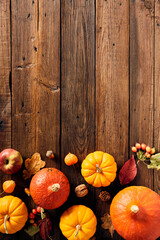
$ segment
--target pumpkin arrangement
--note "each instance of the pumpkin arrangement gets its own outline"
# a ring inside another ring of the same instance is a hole
[[[39,153],[35,153],[31,158],[26,159],[24,163],[25,167],[23,170],[23,177],[25,181],[30,179],[28,187],[25,186],[24,190],[27,195],[36,206],[28,213],[27,207],[23,201],[19,198],[11,195],[6,195],[0,199],[0,232],[6,234],[13,234],[20,230],[26,225],[25,232],[32,236],[38,232],[43,240],[52,239],[52,222],[48,210],[52,210],[61,207],[67,200],[70,194],[74,194],[79,198],[85,198],[89,193],[89,189],[84,182],[76,186],[74,193],[70,192],[70,184],[67,177],[59,170],[55,168],[45,168],[46,162],[42,160]],[[122,189],[112,200],[110,193],[104,189],[100,192],[99,197],[104,204],[111,200],[110,213],[105,213],[101,219],[103,223],[102,228],[110,230],[112,238],[115,230],[126,240],[154,240],[160,236],[159,220],[160,218],[160,196],[149,188],[141,186],[132,186]],[[69,240],[89,240],[94,236],[97,226],[97,218],[94,213],[89,207],[82,205],[73,205],[64,211],[60,218],[59,227],[63,235]],[[113,156],[107,153],[100,151],[96,151],[88,154],[81,164],[81,174],[87,184],[88,182],[90,188],[106,188],[115,180],[117,173],[117,164]],[[119,173],[119,180],[121,185],[125,185],[131,182],[135,177],[137,173],[137,165],[139,161],[145,162],[148,161],[147,168],[155,168],[159,169],[160,161],[160,154],[155,154],[155,149],[143,144],[136,143],[131,149],[134,154],[123,166]],[[2,171],[8,174],[17,172],[21,168],[23,160],[19,152],[12,149],[7,149],[0,153],[0,167]],[[8,180],[3,183],[3,192],[0,194],[11,194],[14,190],[16,186],[16,182],[12,180]],[[74,167],[76,169],[74,165],[78,163],[78,157],[70,152],[64,159],[64,163],[70,168]],[[54,160],[55,156],[51,150],[46,153],[47,158]]]

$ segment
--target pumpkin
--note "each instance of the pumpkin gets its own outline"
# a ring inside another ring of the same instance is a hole
[[[69,195],[70,191],[70,186],[69,182],[67,178],[62,172],[57,169],[53,168],[44,168],[35,174],[32,179],[30,185],[30,193],[33,200],[37,205],[45,209],[54,209],[60,207],[67,199]]]
[[[146,187],[140,186],[132,186],[124,189],[117,194],[113,199],[110,208],[110,213],[113,225],[116,230],[124,239],[129,240],[153,240],[157,239],[160,235],[160,228],[159,224],[160,216],[160,197],[157,193]]]
[[[8,193],[12,193],[13,192],[16,185],[15,181],[11,180],[5,180],[7,181],[3,182],[3,188],[4,192]]]
[[[97,220],[96,217],[91,209],[83,205],[74,205],[65,211],[62,215],[60,219],[60,228],[64,236],[69,240],[88,240],[93,236],[96,231]]]
[[[15,233],[21,229],[22,229],[26,222],[28,218],[28,213],[27,208],[25,204],[22,200],[17,197],[16,197],[9,195],[10,196],[5,196],[1,198],[0,199],[0,232],[2,233],[11,234]]]
[[[91,153],[86,156],[85,160],[83,160],[81,167],[81,173],[84,178],[86,181],[87,182],[95,187],[99,187],[103,186],[104,187],[110,185],[114,180],[116,176],[117,166],[117,165],[114,159],[110,154],[102,152],[103,151],[97,151],[92,153]]]

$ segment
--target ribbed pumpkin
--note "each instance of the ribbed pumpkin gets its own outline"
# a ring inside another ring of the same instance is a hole
[[[83,205],[75,205],[71,207],[63,213],[60,219],[60,228],[64,236],[69,240],[88,240],[93,236],[96,231],[97,220],[96,217],[91,209]]]
[[[116,176],[117,166],[117,165],[114,159],[110,154],[102,152],[103,151],[97,151],[87,155],[85,159],[82,163],[81,170],[82,176],[85,178],[86,182],[87,182],[95,187],[99,187],[103,186],[104,187],[110,185],[114,180]]]
[[[113,225],[116,230],[124,239],[129,240],[153,240],[157,239],[160,235],[160,197],[157,193],[146,187],[140,186],[132,186],[124,189],[117,194],[113,199],[110,208],[110,213]]]
[[[69,182],[67,178],[62,172],[57,169],[53,168],[44,168],[34,175],[31,181],[30,186],[30,193],[35,203],[39,206],[45,209],[54,209],[60,207],[67,199],[69,195],[70,191],[70,186]]]
[[[28,213],[27,208],[24,202],[20,199],[16,197],[10,195],[2,198],[0,198],[0,231],[1,233],[12,234],[22,229],[26,222],[28,218]]]

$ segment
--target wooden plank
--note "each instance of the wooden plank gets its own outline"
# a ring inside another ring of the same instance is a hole
[[[96,128],[96,149],[104,151],[113,155],[119,167],[128,159],[128,143],[129,101],[128,103],[129,97],[129,1],[111,0],[106,1],[98,0],[96,2]],[[101,228],[101,222],[100,218],[108,211],[109,214],[109,203],[104,203],[97,197],[102,189],[101,188],[96,190],[96,204],[97,208],[96,213],[98,220],[97,239],[110,239],[110,234],[108,231]],[[110,192],[112,197],[120,190],[118,182],[117,180],[111,185],[112,186],[104,189]],[[114,239],[121,239],[115,232]]]
[[[10,79],[11,66],[10,53],[10,2],[5,0],[0,1],[0,151],[4,150],[3,149],[11,147],[11,98]]]
[[[52,1],[41,1],[35,0],[33,1],[13,1],[12,6],[12,63],[13,94],[12,107],[12,127],[12,137],[13,147],[19,150],[25,159],[37,151],[41,154],[43,160],[46,160],[46,167],[59,167],[61,161],[58,161],[59,155],[60,117],[60,62],[60,0]],[[54,223],[54,237],[59,240],[59,232],[56,210],[52,215],[52,220]],[[46,150],[53,150],[56,156],[54,161],[46,158]],[[22,186],[19,186],[19,192],[23,190],[26,182],[21,179],[18,179]],[[32,201],[27,201],[26,197],[21,194],[30,209],[34,205]],[[17,238],[20,237],[17,233]]]
[[[38,14],[39,12],[37,30],[38,28],[37,36],[38,40],[37,49],[37,66],[36,93],[35,91],[36,97],[36,150],[41,153],[43,159],[46,159],[46,167],[53,167],[60,168],[60,0],[45,0],[43,1],[39,1]],[[60,239],[59,218],[59,212],[56,210],[51,211],[52,220],[54,228],[53,235],[53,239]],[[53,150],[55,156],[55,160],[50,160],[45,157],[47,150]]]
[[[31,156],[36,150],[36,111],[35,113],[36,105],[36,88],[37,66],[37,21],[37,10],[38,6],[37,1],[29,1],[19,0],[17,1],[11,1],[12,39],[12,147],[17,150],[21,153],[24,160]],[[21,171],[13,177],[17,184],[17,190],[15,194],[23,200],[27,205],[29,212],[33,206],[33,201],[31,201],[24,192],[24,187],[29,187],[29,182],[23,180]],[[18,239],[27,239],[26,235],[23,230],[22,230],[11,237]]]
[[[37,65],[37,50],[36,52],[37,44],[37,1],[25,1],[20,0],[16,1],[12,1],[12,146],[22,153],[22,155],[25,159],[31,156],[36,150],[35,138],[36,138],[36,119],[35,115],[36,101],[35,103],[36,95],[36,87]]]
[[[10,84],[11,70],[11,58],[10,37],[10,1],[8,0],[4,0],[0,1],[0,152],[5,149],[11,147],[11,88]],[[5,174],[0,171],[0,192],[2,192],[2,185],[4,181],[11,178],[11,176]],[[6,235],[2,234],[0,234],[0,239],[7,239]]]
[[[95,6],[94,1],[90,0],[87,1],[83,0],[62,0],[61,3],[61,60],[61,161],[61,168],[68,178],[71,185],[71,193],[69,199],[62,209],[65,209],[74,204],[84,204],[94,210],[95,209],[94,200],[94,189],[88,185],[90,194],[85,197],[80,199],[75,196],[74,189],[78,184],[85,183],[85,181],[80,173],[81,165],[82,161],[88,153],[94,151],[94,135],[95,115],[94,111],[95,105],[94,99],[95,79],[95,52],[94,48],[95,42]],[[64,164],[64,156],[70,152],[71,152],[77,155],[79,159],[78,165],[69,167]]]
[[[44,1],[39,1],[39,11],[38,32],[38,38],[37,53],[38,57],[37,64],[37,71],[36,98],[36,147],[37,151],[41,152],[44,159],[47,150],[51,150],[55,153],[57,158],[59,158],[60,121],[60,0],[50,1],[46,0]],[[55,166],[59,167],[60,161],[47,160],[48,166]]]
[[[159,122],[160,116],[160,62],[160,55],[159,57],[160,46],[159,41],[160,43],[160,1],[156,0],[155,3],[155,74],[154,95],[154,145],[156,149],[157,152],[160,152],[160,126]],[[156,170],[154,172],[154,190],[158,193],[160,194],[160,172]]]
[[[154,0],[146,1],[135,1],[131,0],[130,9],[130,142],[132,146],[137,142],[143,143],[143,142],[150,146],[154,145],[153,144],[153,68],[154,46]],[[143,185],[148,187],[153,188],[153,171],[147,169],[145,165],[140,163],[138,169],[137,184]]]

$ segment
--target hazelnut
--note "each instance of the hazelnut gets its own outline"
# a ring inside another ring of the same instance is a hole
[[[86,185],[85,184],[82,184],[78,185],[75,189],[75,193],[77,197],[83,197],[87,195],[88,193],[88,189]]]

